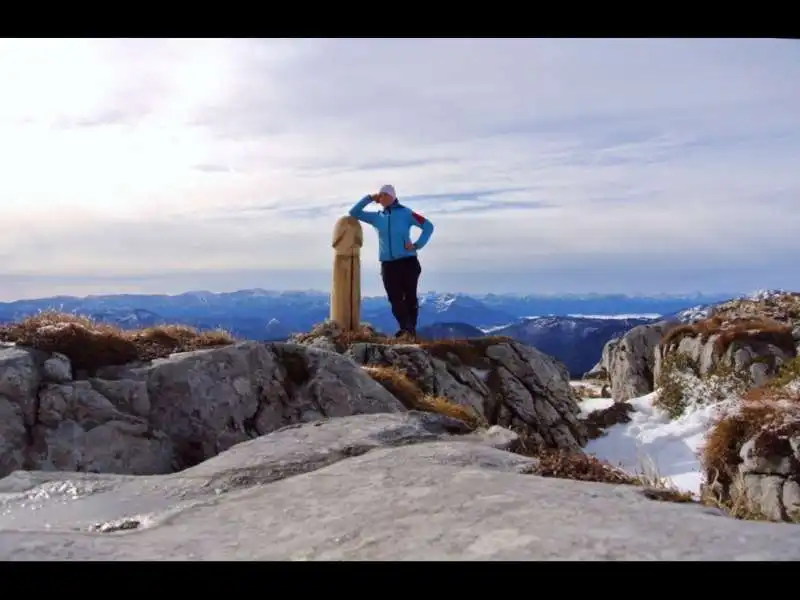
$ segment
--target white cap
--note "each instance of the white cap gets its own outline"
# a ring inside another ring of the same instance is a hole
[[[394,186],[388,184],[381,186],[379,193],[383,194],[384,193],[388,195],[393,199],[397,198]]]

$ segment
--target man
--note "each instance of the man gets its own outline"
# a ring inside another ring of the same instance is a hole
[[[381,274],[392,312],[400,328],[394,336],[415,339],[418,314],[417,288],[421,267],[417,254],[428,242],[434,230],[433,224],[426,218],[399,203],[394,187],[390,185],[384,185],[377,194],[371,194],[366,196],[353,206],[349,212],[350,216],[373,226],[378,233]],[[410,240],[410,230],[412,226],[419,227],[422,231],[416,242]],[[372,202],[379,204],[383,209],[376,212],[364,211],[365,207]]]

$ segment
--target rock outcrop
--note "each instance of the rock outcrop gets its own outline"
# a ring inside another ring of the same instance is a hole
[[[610,382],[611,396],[616,402],[625,402],[633,398],[652,392],[654,388],[654,375],[656,350],[663,336],[679,323],[668,321],[661,321],[656,323],[636,326],[619,338],[610,340],[604,347],[600,362],[584,377],[589,378],[606,379]]]
[[[800,294],[784,292],[749,298],[738,298],[708,308],[700,314],[689,313],[681,316],[685,322],[672,319],[635,327],[622,336],[606,343],[600,360],[583,378],[609,380],[614,401],[625,401],[652,392],[657,386],[665,363],[677,353],[685,356],[696,365],[695,372],[702,377],[720,370],[733,371],[747,378],[752,386],[762,385],[777,374],[781,366],[800,353]]]
[[[486,426],[497,424],[518,429],[527,435],[527,443],[549,448],[579,451],[587,440],[585,426],[578,420],[579,410],[564,366],[540,352],[515,343],[496,340],[476,340],[474,344],[434,342],[431,346],[356,343],[340,349],[331,338],[313,336],[302,344],[243,342],[215,348],[177,353],[165,358],[111,366],[95,366],[91,372],[75,372],[66,355],[10,345],[0,351],[0,441],[0,477],[16,470],[59,470],[127,474],[165,474],[186,469],[216,455],[234,445],[291,424],[358,414],[403,412],[411,408],[371,374],[368,367],[387,366],[410,377],[423,393],[443,398],[445,402],[471,407]]]
[[[406,375],[426,394],[441,396],[457,404],[471,407],[489,423],[524,431],[531,441],[543,447],[577,451],[587,443],[586,427],[578,420],[580,412],[567,369],[561,362],[535,349],[506,338],[491,337],[457,341],[443,340],[418,344],[379,343],[357,339],[342,341],[342,334],[330,325],[325,325],[308,334],[295,338],[295,342],[337,351],[357,363],[369,367],[393,367]],[[374,332],[368,331],[362,337],[368,340],[375,339]]]
[[[800,560],[800,540],[793,528],[777,524],[751,523],[725,518],[720,511],[696,505],[652,501],[635,486],[572,481],[532,475],[538,460],[504,451],[514,434],[496,428],[493,435],[464,432],[463,423],[436,415],[409,412],[350,416],[290,426],[236,446],[179,474],[135,476],[20,471],[0,481],[0,560],[16,560],[628,560]]]
[[[761,431],[745,442],[740,451],[741,462],[738,468],[744,495],[763,515],[774,521],[791,521],[800,523],[800,426],[800,421],[796,421],[790,425],[792,431],[780,439],[773,440],[765,439],[775,434],[768,430]]]
[[[703,460],[705,468],[706,493],[721,500],[736,516],[800,523],[800,373],[797,378],[787,384],[754,388],[745,394],[732,409],[725,412],[709,433],[705,446]]]
[[[615,337],[608,340],[603,347],[600,360],[595,365],[592,369],[583,375],[583,379],[606,381],[610,381],[609,373],[612,360],[612,354],[620,341],[621,337]]]
[[[781,371],[782,367],[798,356],[798,343],[794,332],[800,325],[800,293],[775,293],[752,298],[739,298],[712,307],[707,318],[671,329],[663,338],[656,351],[655,377],[658,382],[666,370],[672,370],[675,361],[690,365],[695,374],[701,378],[721,372],[733,374],[748,388],[757,388],[769,382]]]
[[[56,470],[142,474],[169,473],[197,464],[238,443],[294,423],[352,414],[405,411],[402,404],[354,363],[338,354],[290,344],[245,342],[225,347],[178,354],[146,364],[100,368],[95,376],[75,381],[67,357],[18,347],[0,349],[0,444],[0,476],[17,469]]]

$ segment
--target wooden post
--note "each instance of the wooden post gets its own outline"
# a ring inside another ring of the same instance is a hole
[[[334,262],[333,266],[332,289],[330,301],[330,320],[334,322],[344,331],[356,331],[360,325],[361,287],[360,274],[360,252],[363,242],[363,232],[360,222],[355,218],[348,215],[337,220],[333,233]]]

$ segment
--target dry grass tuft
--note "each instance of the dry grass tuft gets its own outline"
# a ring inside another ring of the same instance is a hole
[[[443,396],[425,395],[418,400],[416,409],[439,414],[454,418],[464,422],[474,429],[482,427],[487,427],[488,423],[471,407],[453,403]]]
[[[636,486],[644,488],[643,492],[649,499],[676,502],[696,502],[692,494],[679,490],[657,475],[654,468],[646,469],[641,473],[631,474],[591,455],[578,451],[568,451],[553,449],[544,449],[533,443],[525,443],[524,436],[516,450],[517,453],[536,458],[539,464],[528,469],[526,473],[542,476],[582,481]]]
[[[659,501],[663,501],[677,503],[696,503],[697,501],[691,493],[668,487],[660,487],[646,486],[642,493],[649,499]]]
[[[630,475],[606,462],[581,452],[571,452],[560,450],[547,449],[538,451],[534,456],[538,461],[538,465],[530,469],[527,473],[541,476],[592,482],[632,485],[638,484],[636,477]]]
[[[380,384],[398,399],[408,409],[435,413],[447,416],[463,421],[474,429],[487,426],[486,420],[471,407],[454,403],[443,397],[424,394],[416,384],[402,371],[395,367],[362,367],[374,380]]]
[[[734,519],[753,521],[773,521],[770,517],[763,512],[757,503],[749,495],[742,475],[737,473],[725,487],[716,478],[708,484],[704,485],[701,491],[701,504],[719,509]]]
[[[220,330],[200,332],[192,328],[179,325],[168,325],[128,331],[114,326],[95,322],[84,316],[54,311],[44,311],[18,322],[0,328],[0,340],[38,349],[47,352],[58,352],[68,357],[74,369],[92,372],[103,366],[121,365],[137,361],[147,361],[168,356],[173,353],[219,347],[235,343],[234,338],[227,332]]]
[[[684,503],[697,502],[691,493],[679,490],[660,477],[641,474],[632,475],[612,465],[593,456],[578,452],[569,452],[557,450],[541,450],[534,455],[539,461],[537,466],[529,469],[527,473],[547,477],[551,477],[581,481],[604,483],[642,487],[642,493],[649,499],[660,501]]]
[[[683,503],[698,502],[693,494],[679,489],[671,482],[659,474],[656,464],[648,457],[643,458],[641,466],[635,476],[635,484],[643,487],[643,493],[647,498],[653,500]]]
[[[679,344],[684,337],[700,337],[701,341],[705,343],[714,335],[718,336],[714,342],[714,354],[721,357],[734,342],[757,342],[770,343],[791,354],[795,353],[795,344],[792,335],[792,326],[764,316],[732,317],[727,319],[717,314],[711,317],[692,324],[681,325],[667,331],[660,341],[660,345],[663,351]]]
[[[331,341],[339,353],[345,352],[351,345],[359,343],[371,343],[388,345],[395,344],[408,344],[413,342],[406,338],[400,338],[388,337],[380,333],[368,324],[364,323],[355,331],[344,331],[335,323],[331,321],[325,321],[314,326],[310,332],[295,334],[291,341],[301,344],[306,344],[318,338],[325,338]]]
[[[737,410],[725,413],[715,420],[707,434],[701,458],[706,480],[714,483],[714,493],[724,500],[730,497],[733,491],[732,487],[738,475],[738,467],[741,462],[740,451],[745,442],[756,437],[755,450],[761,456],[782,455],[790,450],[786,446],[790,437],[800,435],[800,395],[797,391],[777,390],[765,386],[749,390],[743,397]]]
[[[305,344],[319,338],[326,338],[331,340],[336,344],[341,341],[344,350],[349,343],[381,341],[385,338],[370,326],[366,324],[362,324],[357,331],[350,332],[344,331],[334,322],[327,320],[313,326],[310,331],[296,334],[291,337],[291,341],[301,344]]]
[[[414,344],[435,357],[450,362],[458,361],[469,366],[484,367],[489,367],[485,354],[488,347],[496,344],[512,342],[511,338],[503,336],[491,336],[458,340],[449,339],[429,341],[422,341],[411,339],[407,337],[400,338],[388,337],[378,332],[368,324],[362,324],[356,331],[343,331],[334,323],[330,321],[325,321],[313,327],[310,332],[293,335],[292,341],[297,343],[304,344],[322,337],[331,340],[338,352],[344,352],[352,345],[358,343],[371,343],[387,345],[401,345]]]
[[[396,367],[376,366],[366,366],[362,369],[367,372],[371,377],[399,400],[407,409],[414,409],[424,394],[418,386],[402,371]]]
[[[785,292],[760,299],[734,299],[716,306],[712,313],[722,319],[728,319],[736,317],[764,317],[784,323],[800,323],[800,293],[794,292]]]

